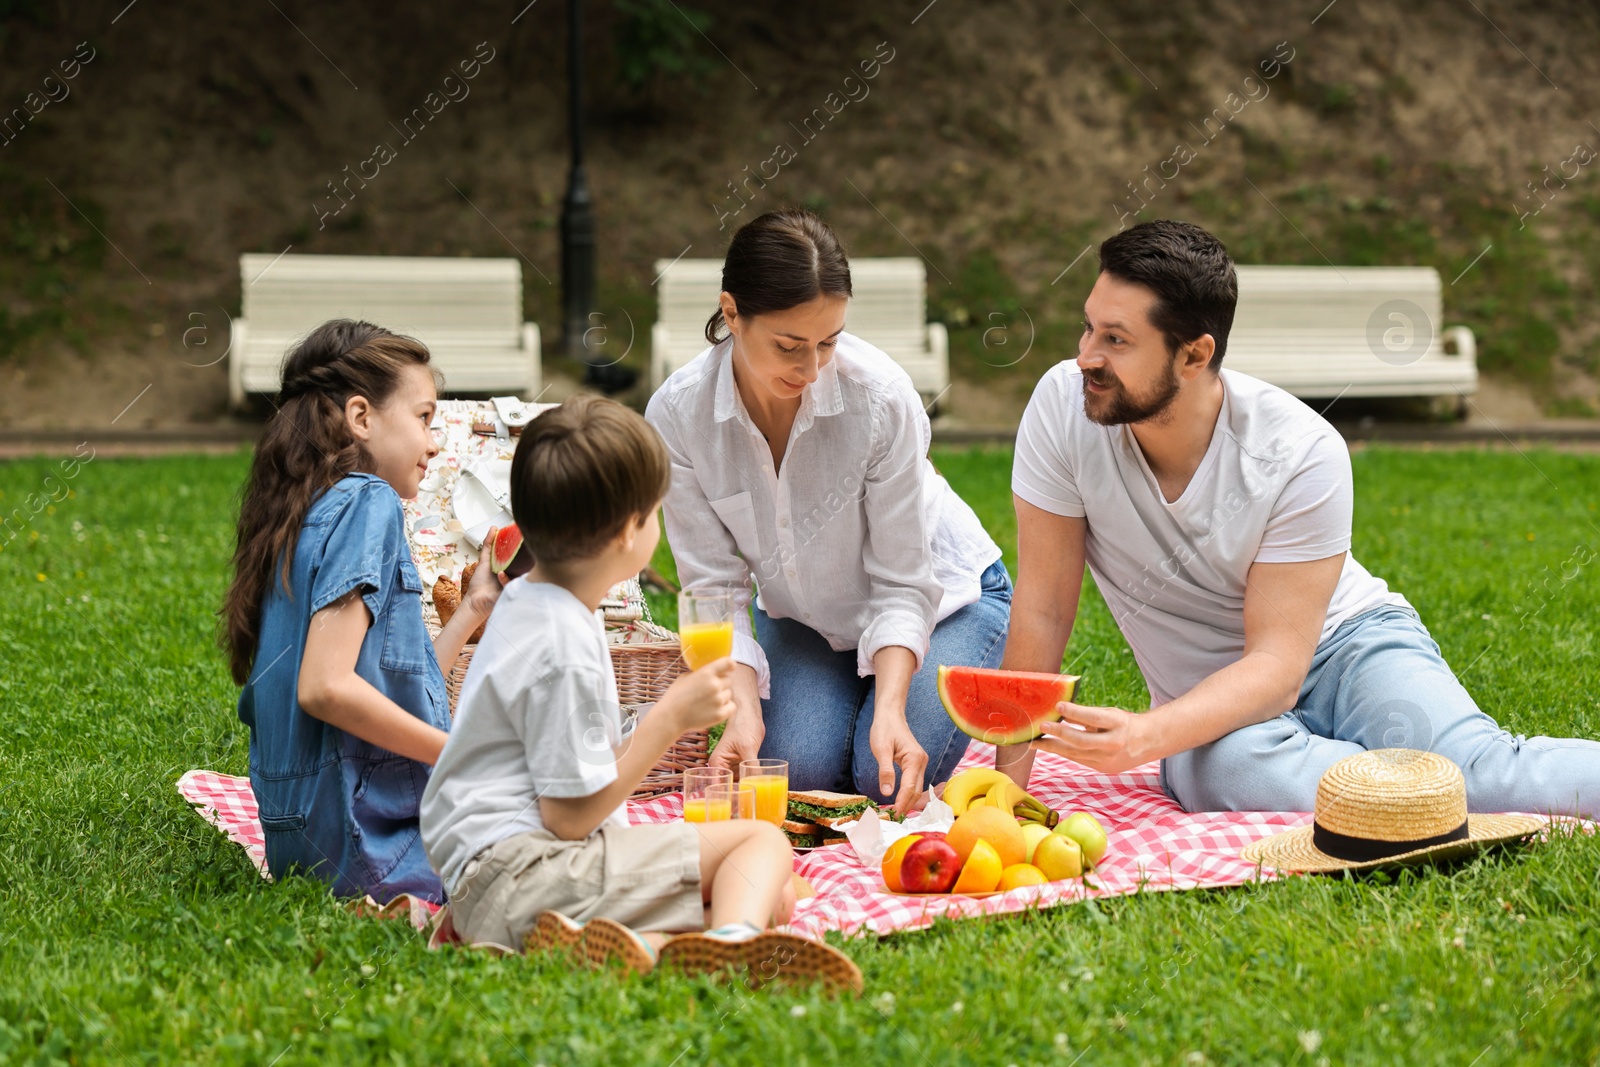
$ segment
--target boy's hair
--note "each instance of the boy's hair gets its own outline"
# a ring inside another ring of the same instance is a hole
[[[1173,220],[1156,220],[1136,225],[1109,238],[1099,247],[1100,270],[1123,282],[1145,286],[1157,296],[1150,314],[1152,324],[1163,333],[1169,353],[1209,332],[1216,344],[1210,367],[1217,373],[1225,353],[1237,302],[1237,283],[1234,265],[1222,243],[1213,234],[1194,224]]]
[[[636,412],[610,399],[583,393],[536,417],[524,428],[512,459],[510,492],[513,515],[535,561],[556,564],[595,557],[632,522],[660,507],[669,487],[671,471],[666,448],[658,433]]]

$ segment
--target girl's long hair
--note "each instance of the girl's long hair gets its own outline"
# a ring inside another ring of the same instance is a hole
[[[341,319],[324,322],[289,352],[283,364],[277,412],[269,419],[255,452],[241,501],[233,560],[233,577],[219,613],[221,644],[229,652],[231,674],[236,685],[247,683],[259,645],[262,608],[277,565],[286,594],[296,541],[303,520],[316,498],[347,474],[372,468],[370,455],[349,431],[344,409],[349,397],[360,396],[379,408],[393,395],[409,365],[429,365],[431,355],[423,344],[370,323]]]

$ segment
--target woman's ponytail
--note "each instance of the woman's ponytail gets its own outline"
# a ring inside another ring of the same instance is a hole
[[[818,215],[806,209],[791,208],[762,214],[739,229],[730,242],[722,273],[722,289],[733,297],[738,315],[751,316],[794,308],[822,296],[853,296],[848,259],[832,228]],[[720,305],[706,324],[705,337],[714,346],[724,339],[726,325]]]

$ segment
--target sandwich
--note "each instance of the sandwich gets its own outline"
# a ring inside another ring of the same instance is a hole
[[[867,810],[877,807],[867,796],[855,794],[843,794],[824,790],[808,791],[791,791],[788,795],[788,817],[793,820],[813,823],[826,828],[830,828],[859,819]]]
[[[779,825],[792,845],[797,848],[812,848],[844,842],[848,839],[842,834],[830,828],[806,821],[786,819]]]
[[[856,820],[866,811],[877,806],[863,795],[837,793],[823,790],[811,791],[789,791],[787,816],[781,827],[795,847],[807,848],[840,843],[847,839],[838,826]]]

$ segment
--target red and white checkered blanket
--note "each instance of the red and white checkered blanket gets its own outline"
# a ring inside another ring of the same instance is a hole
[[[817,895],[800,903],[788,929],[817,938],[828,930],[883,935],[926,927],[941,916],[953,919],[1023,912],[1095,898],[1145,892],[1233,886],[1258,878],[1257,869],[1239,858],[1239,851],[1252,841],[1311,822],[1310,813],[1185,813],[1160,789],[1155,763],[1121,774],[1107,776],[1050,754],[1039,754],[1031,779],[1030,792],[1064,815],[1082,809],[1095,815],[1108,829],[1109,851],[1099,867],[1086,879],[1021,888],[986,898],[898,896],[885,892],[878,869],[861,864],[847,844],[799,854],[795,869],[815,887]],[[178,792],[196,806],[200,815],[245,848],[253,864],[266,876],[264,844],[249,779],[192,769],[178,781]],[[681,796],[670,794],[628,805],[630,822],[668,822],[681,816]],[[961,766],[992,764],[992,750],[975,745]],[[421,927],[429,916],[425,910],[413,907],[409,918]]]

